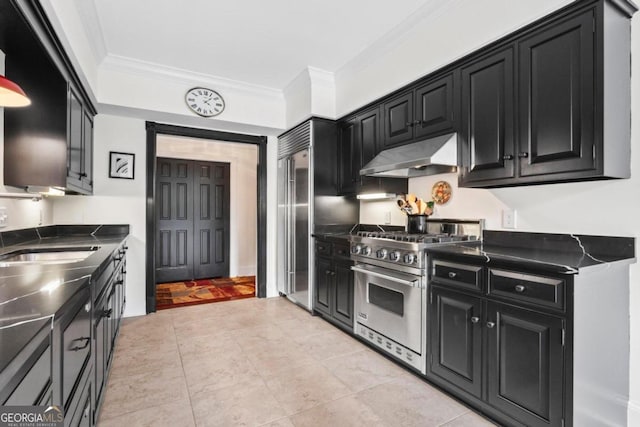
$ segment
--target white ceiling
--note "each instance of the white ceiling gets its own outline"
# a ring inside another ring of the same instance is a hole
[[[95,10],[83,14],[92,18],[85,21],[88,35],[103,54],[121,59],[131,59],[237,81],[282,90],[301,72],[309,66],[335,73],[352,59],[411,21],[414,15],[428,12],[427,8],[446,0],[149,0],[92,0]]]

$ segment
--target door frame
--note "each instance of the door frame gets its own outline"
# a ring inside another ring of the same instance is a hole
[[[156,285],[155,281],[156,237],[157,226],[156,221],[155,193],[156,181],[156,143],[158,134],[189,137],[229,142],[253,144],[258,146],[257,195],[256,205],[258,209],[257,216],[257,297],[261,298],[266,297],[266,252],[267,212],[267,137],[241,134],[205,129],[186,127],[146,121],[146,128],[146,254],[146,313],[156,312]]]

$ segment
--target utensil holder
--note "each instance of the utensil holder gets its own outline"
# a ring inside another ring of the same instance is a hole
[[[424,234],[428,233],[428,225],[427,220],[429,216],[422,214],[415,214],[411,215],[407,215],[407,232],[413,234]]]

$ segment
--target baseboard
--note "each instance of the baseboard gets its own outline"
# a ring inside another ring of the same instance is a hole
[[[253,266],[238,266],[237,271],[237,276],[256,276],[256,267],[255,265]]]
[[[630,426],[640,426],[640,403],[635,403],[631,401],[629,401],[628,406],[628,421],[627,425]]]

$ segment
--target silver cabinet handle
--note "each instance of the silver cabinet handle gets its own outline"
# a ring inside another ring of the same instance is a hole
[[[475,324],[479,322],[480,318],[479,320],[479,317],[471,317],[471,322]]]
[[[526,287],[523,285],[516,285],[515,287],[515,291],[521,293],[525,291]]]
[[[493,322],[487,322],[486,324],[487,328],[491,328],[490,329],[494,327],[495,325],[495,323]]]
[[[457,275],[457,273],[453,272],[449,272],[448,275],[448,277],[452,279],[456,277]]]
[[[394,276],[376,272],[369,269],[362,268],[357,265],[355,266],[351,266],[351,270],[355,272],[361,273],[372,276],[377,277],[398,283],[414,287],[423,288],[423,285],[420,284],[419,280],[405,280]]]

